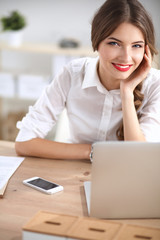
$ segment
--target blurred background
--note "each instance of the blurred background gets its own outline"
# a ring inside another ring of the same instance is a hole
[[[0,25],[0,112],[0,139],[5,140],[14,141],[17,134],[16,122],[22,118],[28,110],[28,106],[33,104],[39,96],[45,87],[53,78],[58,72],[61,67],[73,58],[88,56],[94,57],[95,53],[92,52],[90,39],[91,23],[95,11],[106,1],[102,0],[41,0],[0,0],[0,18],[6,17],[14,11],[20,13],[25,19],[25,27],[15,32],[21,37],[17,41],[15,36],[11,38],[9,31],[3,31],[3,24]],[[159,29],[160,21],[160,13],[159,15],[160,4],[160,0],[139,0],[148,11],[152,17],[156,33],[156,41],[157,49],[160,49],[160,33]],[[56,136],[58,124],[47,137],[58,140],[60,139]],[[154,63],[154,67],[160,68],[159,61],[159,56],[157,56]],[[66,129],[65,124],[62,128]]]

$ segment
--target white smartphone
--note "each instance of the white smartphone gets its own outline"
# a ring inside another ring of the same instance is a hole
[[[48,194],[52,194],[63,190],[63,186],[57,184],[46,180],[39,177],[34,177],[32,178],[31,178],[24,180],[23,181],[24,184],[31,187],[35,189],[43,192]]]

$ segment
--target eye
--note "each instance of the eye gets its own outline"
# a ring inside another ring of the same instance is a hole
[[[113,42],[108,42],[109,45],[115,46],[119,46],[120,45],[116,42],[115,42],[111,41]]]
[[[136,44],[132,46],[135,48],[142,48],[143,46],[139,44]]]

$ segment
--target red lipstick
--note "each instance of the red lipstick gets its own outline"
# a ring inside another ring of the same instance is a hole
[[[118,71],[125,72],[129,70],[131,70],[129,69],[133,66],[132,65],[128,65],[118,64],[112,63],[112,64]]]

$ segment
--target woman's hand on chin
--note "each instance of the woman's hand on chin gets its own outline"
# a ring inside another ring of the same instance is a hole
[[[147,76],[151,68],[152,58],[150,50],[148,45],[146,45],[145,50],[144,57],[141,63],[137,69],[130,75],[128,79],[122,80],[121,79],[120,84],[121,96],[123,96],[123,94],[127,94],[125,93],[132,94],[133,96],[133,92],[137,85],[141,83]]]

